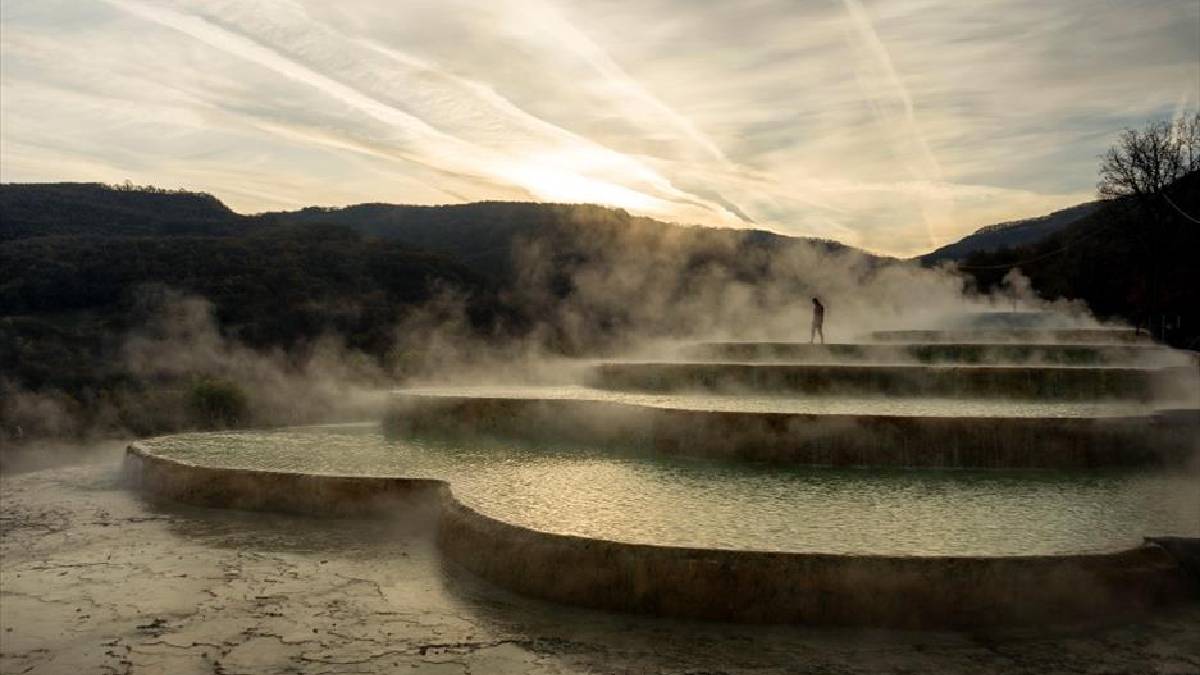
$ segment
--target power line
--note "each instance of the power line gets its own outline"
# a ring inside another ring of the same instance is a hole
[[[1190,215],[1184,211],[1177,205],[1170,198],[1164,190],[1161,194],[1166,201],[1177,211],[1184,217],[1194,223],[1200,224],[1200,221]]]

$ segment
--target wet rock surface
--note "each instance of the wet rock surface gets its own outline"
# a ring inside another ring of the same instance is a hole
[[[0,673],[738,673],[895,673],[1200,672],[1200,606],[1190,604],[1136,624],[1080,627],[1053,631],[985,633],[853,631],[788,627],[752,627],[644,618],[561,607],[511,595],[441,561],[428,523],[399,520],[335,520],[193,508],[153,502],[121,487],[114,460],[0,477]]]

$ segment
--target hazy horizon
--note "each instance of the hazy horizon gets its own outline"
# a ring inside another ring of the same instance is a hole
[[[359,203],[440,204],[494,200],[597,203],[676,223],[769,229],[786,235],[833,239],[874,252],[904,257],[929,251],[987,224],[1036,216],[1094,198],[1097,157],[1123,128],[1196,110],[1200,99],[1200,4],[1186,0],[1135,3],[939,2],[890,3],[847,0],[800,7],[772,0],[749,7],[667,0],[630,6],[533,0],[495,4],[271,1],[257,3],[117,0],[8,0],[0,14],[3,97],[0,131],[2,181],[123,181],[210,192],[240,213]]]

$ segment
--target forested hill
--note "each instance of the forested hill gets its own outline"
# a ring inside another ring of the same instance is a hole
[[[767,232],[672,225],[597,206],[489,202],[451,206],[403,206],[375,204],[250,215],[236,214],[210,195],[181,191],[65,183],[0,185],[0,395],[5,386],[60,390],[80,400],[144,385],[121,367],[122,337],[147,322],[148,306],[174,294],[202,297],[211,302],[221,335],[257,350],[301,350],[323,336],[335,335],[349,347],[391,368],[403,350],[401,333],[441,298],[453,298],[455,327],[493,343],[532,339],[551,351],[574,355],[603,348],[634,330],[663,335],[694,329],[698,306],[737,284],[747,289],[740,303],[805,296],[806,274],[819,279],[818,259],[843,271],[866,275],[889,261],[831,242],[791,238]],[[808,255],[803,264],[776,265],[777,253]],[[789,291],[769,293],[763,281],[779,282],[782,269]]]
[[[314,227],[344,229],[365,237],[397,242],[407,248],[439,254],[499,283],[511,278],[514,246],[548,241],[559,258],[577,257],[604,245],[618,246],[633,240],[645,245],[732,252],[768,251],[803,243],[825,252],[858,251],[835,241],[790,237],[766,231],[682,226],[630,215],[623,210],[593,205],[514,202],[481,202],[457,205],[422,206],[373,203],[336,208],[310,207],[299,210],[248,215],[235,213],[211,195],[178,190],[112,186],[95,183],[53,183],[45,184],[0,184],[0,241],[45,236],[201,236],[212,237],[247,236],[291,238]],[[863,253],[868,259],[887,260]]]
[[[731,253],[730,265],[741,251],[770,250],[801,243],[829,251],[855,250],[837,242],[790,237],[765,231],[681,226],[627,214],[624,210],[585,204],[554,204],[515,202],[480,202],[457,205],[427,206],[364,204],[338,208],[311,207],[297,211],[267,213],[251,218],[259,226],[278,224],[305,225],[321,223],[344,226],[362,234],[393,240],[416,248],[444,254],[490,277],[506,282],[512,278],[513,248],[538,242],[549,249],[560,262],[594,254],[599,248],[618,253],[630,241],[653,247],[689,248],[715,255],[717,250]]]
[[[236,235],[245,225],[244,219],[211,195],[195,192],[113,187],[97,183],[44,183],[40,184],[0,184],[0,241],[17,238],[59,235]]]
[[[435,290],[456,289],[475,303],[473,317],[483,323],[503,316],[512,330],[521,330],[521,317],[545,310],[528,303],[532,296],[571,296],[575,275],[581,268],[629,269],[632,275],[638,266],[670,265],[676,276],[659,274],[644,291],[686,293],[694,274],[719,269],[729,278],[753,283],[770,273],[764,266],[772,254],[793,245],[823,252],[858,252],[835,242],[793,238],[762,231],[677,226],[599,206],[496,202],[440,206],[372,204],[248,215],[235,213],[209,194],[77,183],[0,185],[0,316],[31,315],[83,310],[114,311],[144,284],[157,284],[211,299],[225,328],[256,345],[290,344],[328,330],[348,333],[352,344],[378,348],[378,333],[407,305],[426,301]],[[364,308],[366,325],[349,325],[339,307]],[[519,287],[524,298],[499,307],[498,293]],[[861,253],[868,265],[886,260]]]
[[[974,253],[986,252],[1032,244],[1093,213],[1101,206],[1100,202],[1088,202],[1063,209],[1043,216],[989,225],[957,241],[920,256],[921,263],[933,264],[946,260],[960,260]]]
[[[1045,238],[1028,245],[971,254],[960,261],[960,269],[973,276],[981,289],[993,288],[1014,266],[1027,275],[1038,293],[1045,298],[1081,298],[1100,317],[1117,317],[1152,328],[1157,336],[1178,346],[1200,349],[1200,264],[1196,263],[1200,245],[1200,171],[1187,174],[1166,189],[1165,194],[1141,205],[1129,197],[1103,202],[1100,208]]]

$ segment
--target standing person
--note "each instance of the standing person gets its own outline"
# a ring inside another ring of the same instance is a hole
[[[819,335],[821,344],[824,344],[823,325],[824,316],[825,312],[825,308],[818,298],[814,297],[812,298],[813,312],[810,339],[810,344],[814,342],[815,338]]]

